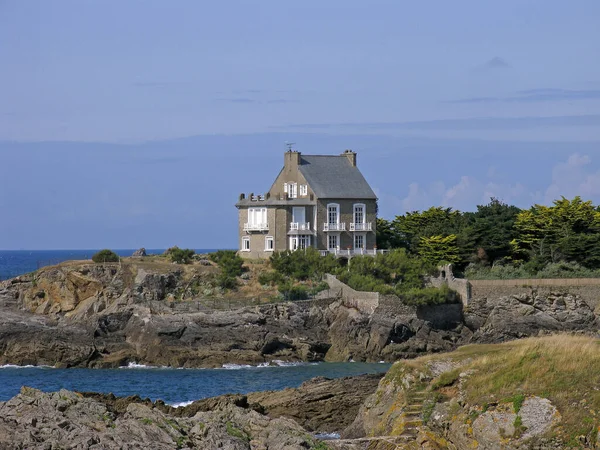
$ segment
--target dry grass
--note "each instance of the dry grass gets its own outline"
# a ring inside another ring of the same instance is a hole
[[[490,403],[509,401],[519,395],[534,395],[550,399],[562,415],[562,422],[558,434],[575,444],[577,436],[595,434],[591,432],[600,424],[600,340],[593,337],[558,334],[550,336],[524,339],[493,345],[471,345],[460,348],[456,351],[442,356],[445,360],[464,361],[460,371],[472,370],[473,372],[466,380],[463,386],[468,404],[483,406]],[[441,355],[429,355],[418,359],[412,363],[413,367],[425,368],[426,362],[442,357]]]

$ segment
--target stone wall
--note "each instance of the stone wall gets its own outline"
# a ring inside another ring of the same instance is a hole
[[[471,297],[470,285],[468,279],[455,278],[452,271],[452,265],[448,264],[440,267],[440,273],[438,277],[431,277],[429,281],[430,285],[438,288],[446,285],[452,290],[456,291],[463,305],[467,306],[468,302]]]
[[[530,294],[534,292],[538,294],[548,294],[557,292],[578,295],[591,307],[595,309],[600,306],[600,278],[584,278],[564,279],[524,279],[502,280],[469,280],[470,290],[470,298],[496,298],[514,295],[525,294]]]
[[[333,275],[327,274],[325,280],[329,285],[330,290],[337,291],[339,290],[339,296],[345,306],[353,308],[365,313],[372,314],[379,305],[380,294],[376,292],[368,292],[356,291],[340,281]]]

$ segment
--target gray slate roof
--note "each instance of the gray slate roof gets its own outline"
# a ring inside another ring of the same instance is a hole
[[[346,156],[314,155],[301,155],[301,164],[298,168],[318,198],[376,199],[377,197],[357,167],[352,166],[352,165]]]

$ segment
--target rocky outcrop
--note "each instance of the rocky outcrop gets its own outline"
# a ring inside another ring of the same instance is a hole
[[[272,418],[285,417],[293,419],[310,432],[329,433],[339,432],[352,423],[366,397],[374,393],[383,374],[372,374],[338,379],[329,379],[322,377],[314,378],[304,383],[297,388],[285,389],[281,391],[273,391],[252,393],[247,395],[248,402],[252,405],[259,405],[260,409]]]
[[[546,332],[575,331],[594,332],[598,330],[599,323],[594,309],[578,296],[558,291],[542,295],[534,291],[530,293],[494,298],[473,298],[464,312],[465,325],[475,332],[471,342],[486,343],[502,342],[507,340],[531,336]]]
[[[0,403],[0,448],[48,449],[53,448],[107,449],[131,449],[140,448],[164,449],[187,448],[210,449],[222,448],[234,450],[257,449],[289,450],[314,448],[319,442],[292,420],[283,418],[272,419],[253,410],[240,408],[231,404],[223,404],[210,411],[198,412],[191,417],[177,417],[162,411],[154,405],[131,401],[123,408],[117,409],[97,398],[85,397],[80,394],[64,390],[48,394],[24,386],[18,395],[9,401]]]
[[[132,257],[143,257],[147,256],[146,251],[146,249],[142,247],[143,248],[141,248],[137,250],[132,253]]]
[[[308,302],[270,303],[228,310],[218,305],[228,301],[214,297],[209,305],[192,299],[215,292],[214,281],[219,269],[212,265],[177,265],[167,262],[159,263],[149,257],[112,264],[66,263],[0,283],[0,363],[57,365],[65,367],[115,367],[134,362],[147,365],[189,367],[218,367],[225,363],[257,364],[276,359],[291,361],[392,361],[437,352],[450,351],[465,343],[493,343],[547,332],[566,331],[595,333],[599,326],[595,311],[577,296],[567,293],[538,294],[534,291],[528,294],[495,298],[474,298],[464,310],[461,304],[416,307],[403,305],[396,297],[381,297],[376,308],[358,308],[356,304],[335,298]]]

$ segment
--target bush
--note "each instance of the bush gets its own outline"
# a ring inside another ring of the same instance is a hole
[[[289,282],[285,282],[280,285],[279,290],[283,297],[287,300],[304,300],[309,298],[309,295],[307,287],[303,285],[293,285]]]
[[[397,293],[405,304],[417,306],[428,305],[435,305],[456,302],[457,298],[456,292],[450,289],[446,285],[439,288],[429,287],[420,289],[414,288],[404,292]]]
[[[209,258],[216,263],[221,269],[221,273],[218,279],[219,286],[224,289],[236,289],[238,285],[237,278],[243,274],[244,270],[243,265],[244,261],[235,251],[229,250],[220,250],[210,254]]]
[[[94,254],[92,257],[93,262],[97,263],[114,262],[119,262],[120,258],[116,253],[109,249],[103,249]]]
[[[189,264],[192,262],[195,251],[191,249],[181,249],[175,246],[168,249],[165,253],[173,262],[180,264]]]

